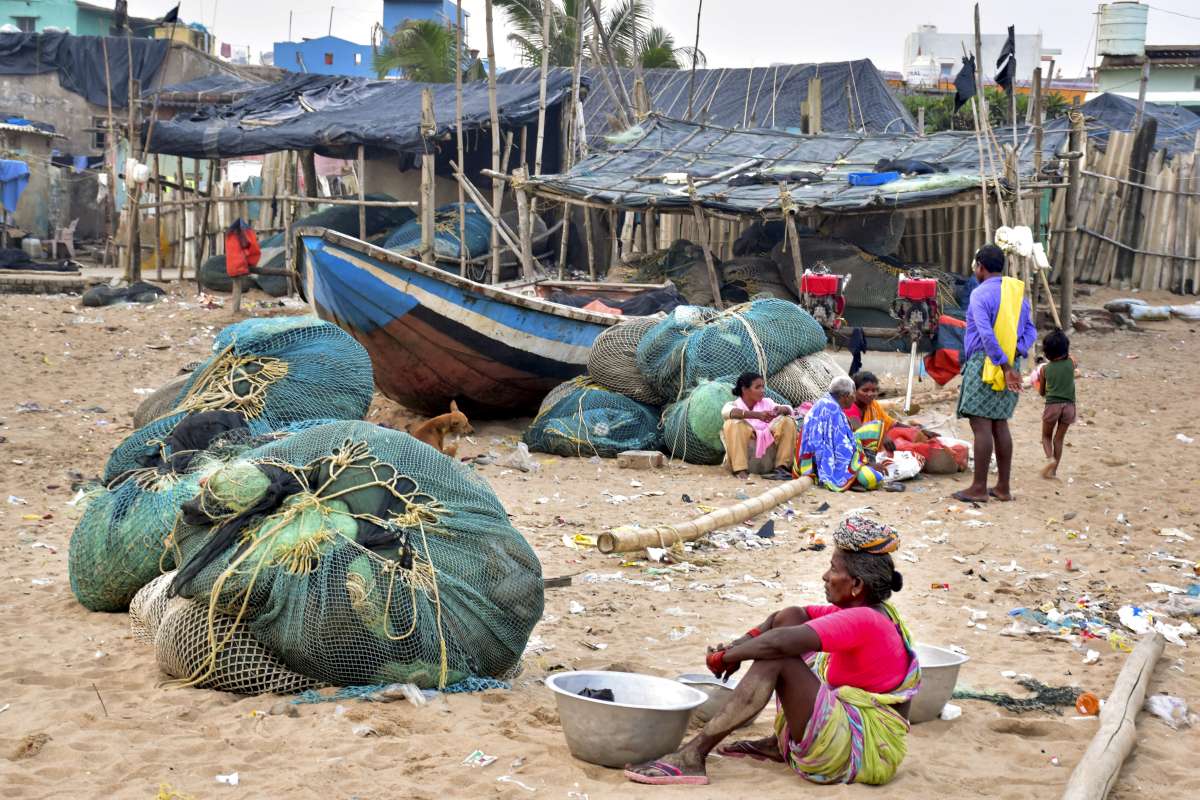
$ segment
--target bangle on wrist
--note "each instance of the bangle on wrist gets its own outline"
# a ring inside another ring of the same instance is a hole
[[[756,638],[762,634],[762,631],[757,627],[753,627],[747,631],[746,635],[751,638]]]

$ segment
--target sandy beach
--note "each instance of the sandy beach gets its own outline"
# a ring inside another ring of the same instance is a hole
[[[902,494],[837,494],[813,490],[789,504],[795,515],[779,519],[769,547],[705,549],[690,570],[650,564],[635,554],[608,557],[571,541],[620,524],[680,521],[773,485],[760,479],[744,485],[717,468],[675,463],[656,473],[618,470],[615,463],[534,455],[542,468],[526,474],[491,465],[479,468],[538,554],[546,577],[573,576],[570,586],[547,589],[545,616],[534,632],[539,647],[509,691],[439,697],[422,707],[349,701],[298,705],[298,716],[271,712],[281,698],[164,687],[151,648],[133,640],[127,614],[90,613],[75,601],[67,581],[67,548],[78,511],[72,484],[98,475],[110,450],[132,431],[131,415],[144,395],[208,352],[214,333],[230,321],[229,310],[200,308],[190,286],[156,305],[82,309],[76,297],[6,297],[0,312],[6,339],[0,401],[0,705],[0,795],[9,798],[162,796],[288,798],[697,798],[822,796],[1057,798],[1098,724],[1070,710],[1017,715],[980,701],[960,701],[962,718],[916,725],[899,775],[888,788],[810,786],[781,766],[713,758],[708,788],[674,789],[634,786],[616,772],[571,758],[543,677],[560,669],[622,669],[668,676],[703,671],[704,645],[736,636],[781,605],[823,601],[820,580],[830,553],[809,548],[851,510],[867,507],[902,532],[905,588],[894,600],[920,642],[963,648],[970,658],[960,674],[960,687],[1025,694],[1004,672],[1026,673],[1048,685],[1076,685],[1106,697],[1125,657],[1105,641],[1002,635],[1013,608],[1072,607],[1081,597],[1110,611],[1155,600],[1148,582],[1184,587],[1200,580],[1184,562],[1200,561],[1200,486],[1194,472],[1200,437],[1195,421],[1197,324],[1184,322],[1146,323],[1142,332],[1077,333],[1072,348],[1083,374],[1079,386],[1080,423],[1072,428],[1058,483],[1039,479],[1041,400],[1027,393],[1014,418],[1016,502],[969,509],[949,496],[969,483],[967,475],[918,479]],[[1135,750],[1110,797],[1185,798],[1200,790],[1200,729],[1173,730],[1150,714],[1141,714]],[[1149,690],[1177,695],[1200,707],[1200,636],[1185,648],[1168,643]],[[458,454],[508,453],[528,420],[480,424]],[[378,397],[370,420],[401,427],[413,417]],[[484,769],[461,764],[474,749],[498,758]],[[764,713],[751,732],[765,735],[771,719]],[[925,410],[952,415],[952,400]],[[297,308],[256,309],[249,313],[297,313]],[[1099,651],[1098,662],[1084,664],[1087,649]],[[1163,536],[1172,527],[1196,538]],[[216,781],[237,772],[237,787]],[[364,723],[375,735],[354,735]]]

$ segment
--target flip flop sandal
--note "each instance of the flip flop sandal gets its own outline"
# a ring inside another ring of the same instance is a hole
[[[987,499],[977,499],[966,496],[965,491],[959,491],[952,494],[952,498],[960,502],[978,504],[988,503]]]
[[[708,785],[710,781],[706,775],[686,775],[677,767],[665,762],[656,760],[638,767],[642,769],[655,769],[663,774],[655,776],[647,776],[629,769],[624,770],[625,777],[632,782],[651,785]]]

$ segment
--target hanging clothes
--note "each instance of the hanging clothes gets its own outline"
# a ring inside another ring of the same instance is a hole
[[[11,213],[15,212],[21,196],[29,180],[30,172],[28,165],[24,161],[5,159],[0,159],[0,201],[7,212]]]

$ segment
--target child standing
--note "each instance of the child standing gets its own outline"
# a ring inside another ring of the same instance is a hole
[[[1037,384],[1039,393],[1045,397],[1046,403],[1042,423],[1042,442],[1047,462],[1041,473],[1043,478],[1054,479],[1062,457],[1064,442],[1067,430],[1076,418],[1075,364],[1069,353],[1070,341],[1066,334],[1059,328],[1044,337],[1042,350],[1049,363],[1042,365]]]

